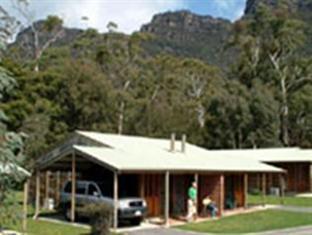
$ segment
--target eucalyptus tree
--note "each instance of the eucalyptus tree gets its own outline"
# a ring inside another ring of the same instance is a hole
[[[39,72],[39,66],[42,55],[50,46],[60,38],[64,37],[65,33],[63,26],[63,20],[57,16],[52,15],[47,17],[47,19],[42,22],[36,22],[35,15],[33,11],[32,12],[30,8],[31,0],[12,0],[13,5],[18,14],[20,18],[20,22],[25,22],[26,26],[30,27],[31,35],[27,35],[27,37],[31,37],[27,41],[31,43],[31,47],[33,51],[32,53],[34,61],[34,71]],[[26,48],[27,50],[30,48]]]
[[[303,86],[312,81],[310,64],[303,62],[306,60],[297,57],[297,52],[303,44],[305,38],[304,23],[294,18],[288,8],[281,3],[278,8],[270,11],[263,4],[258,8],[254,16],[247,17],[237,22],[234,28],[235,30],[232,43],[238,47],[240,52],[240,57],[236,66],[235,76],[239,78],[243,83],[250,87],[254,79],[260,79],[267,84],[271,85],[274,84],[278,93],[277,98],[280,102],[281,139],[284,145],[289,146],[289,101],[294,93]]]
[[[135,33],[129,36],[116,32],[117,25],[113,23],[109,23],[109,32],[103,36],[103,42],[98,47],[96,53],[96,60],[101,67],[103,72],[107,75],[117,92],[117,100],[119,109],[117,119],[117,132],[120,134],[124,133],[124,124],[126,117],[126,106],[131,100],[131,89],[134,89],[133,84],[139,77],[140,66],[143,62],[141,43],[142,41],[146,40],[146,35],[139,33]]]

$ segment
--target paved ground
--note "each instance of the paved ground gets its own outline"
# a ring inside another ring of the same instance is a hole
[[[259,234],[263,235],[311,235],[312,233],[312,226],[302,226],[304,227],[299,227],[288,229],[279,230],[267,232],[261,233],[258,234],[261,235]]]
[[[134,231],[127,233],[124,234],[127,235],[196,235],[202,235],[202,233],[198,233],[185,231],[175,229],[163,228],[158,228],[156,229],[150,229]]]
[[[296,206],[280,205],[271,205],[272,210],[273,209],[287,211],[293,212],[308,213],[312,213],[312,207],[302,207]]]
[[[126,235],[203,235],[203,233],[198,233],[185,231],[174,229],[158,228],[156,229],[149,229],[134,231],[127,233],[124,234]],[[312,235],[312,226],[302,226],[304,227],[299,227],[287,229],[278,230],[267,232],[257,233],[253,233],[253,235]]]
[[[301,197],[312,198],[312,193],[304,193],[300,194],[297,194],[296,197]]]

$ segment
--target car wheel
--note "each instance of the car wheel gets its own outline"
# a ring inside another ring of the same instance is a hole
[[[140,225],[142,220],[142,218],[135,218],[131,220],[131,224],[134,225]]]

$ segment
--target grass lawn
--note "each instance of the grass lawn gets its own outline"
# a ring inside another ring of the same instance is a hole
[[[223,218],[219,220],[209,221],[198,223],[192,223],[177,227],[184,230],[189,230],[197,232],[224,233],[250,233],[270,230],[287,228],[312,224],[312,214],[288,212],[283,211],[271,210],[263,211],[233,216]]]
[[[33,207],[29,205],[28,208],[27,232],[27,235],[90,235],[90,229],[75,226],[71,225],[55,223],[46,221],[34,220],[33,221],[32,217],[34,213],[34,209]],[[22,228],[21,221],[16,224],[7,225],[6,228],[17,231],[21,232]],[[22,202],[23,196],[22,192],[16,192],[14,196],[15,196],[17,201],[19,201],[21,207],[20,210],[22,213]],[[52,213],[54,212],[42,211],[41,212],[42,214]],[[118,234],[112,233],[112,235],[116,235]]]
[[[312,207],[312,198],[293,197],[284,197],[284,205],[301,206],[308,207]],[[265,199],[265,203],[268,204],[272,204],[274,205],[281,204],[281,201],[280,197],[274,196],[266,196]],[[252,195],[248,195],[248,203],[249,205],[256,204],[262,204],[262,197],[257,195],[258,196]]]
[[[70,226],[72,225],[66,225],[49,222],[43,221],[36,221],[32,219],[28,219],[27,228],[27,234],[32,235],[84,235],[88,235],[90,234],[90,230],[85,228]],[[11,226],[11,229],[18,231],[21,231],[21,225],[14,225],[16,226]]]

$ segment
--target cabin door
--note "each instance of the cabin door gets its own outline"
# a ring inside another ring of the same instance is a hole
[[[238,207],[242,207],[244,204],[244,190],[243,179],[243,175],[227,175],[225,178],[225,208],[228,209],[233,209]]]
[[[148,216],[151,217],[159,216],[161,213],[161,191],[162,179],[160,174],[147,174],[143,176],[143,179],[144,197],[147,203],[148,211]]]

